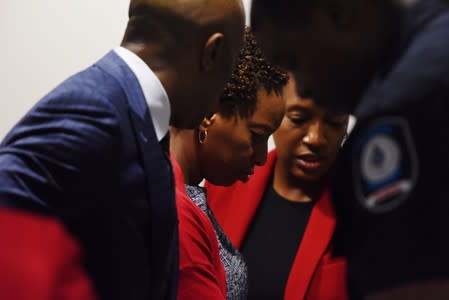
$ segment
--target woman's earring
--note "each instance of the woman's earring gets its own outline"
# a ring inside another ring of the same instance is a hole
[[[206,140],[208,135],[208,131],[206,130],[202,131],[201,129],[198,133],[198,139],[200,144],[204,144]]]

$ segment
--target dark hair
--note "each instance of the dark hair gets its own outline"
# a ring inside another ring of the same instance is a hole
[[[287,84],[288,76],[286,72],[266,61],[250,29],[246,28],[244,36],[244,43],[237,60],[237,64],[228,82],[220,99],[220,113],[226,117],[230,117],[238,113],[243,117],[249,117],[256,110],[257,94],[261,87],[265,88],[268,94],[274,92],[281,95],[282,88]]]
[[[279,25],[290,26],[292,20],[305,20],[311,11],[311,9],[317,5],[317,0],[275,0],[277,1],[269,0],[253,0],[251,8],[251,26],[256,32],[261,24],[268,21]]]

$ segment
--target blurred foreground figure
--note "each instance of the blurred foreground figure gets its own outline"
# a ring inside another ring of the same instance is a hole
[[[339,228],[335,251],[347,255],[349,264],[349,288],[353,299],[449,299],[449,240],[446,235],[449,228],[446,174],[449,167],[449,150],[447,124],[449,113],[449,14],[445,4],[437,0],[410,1],[392,0],[352,0],[282,1],[255,0],[253,4],[252,24],[264,50],[273,60],[295,73],[298,81],[298,92],[303,96],[312,98],[333,110],[353,113],[359,121],[345,145],[333,183],[333,197],[338,214]]]
[[[78,245],[63,228],[62,224],[51,218],[42,217],[14,210],[1,209],[0,214],[0,242],[1,246],[0,257],[0,299],[17,300],[92,300],[96,299],[90,280],[81,265],[81,252]]]

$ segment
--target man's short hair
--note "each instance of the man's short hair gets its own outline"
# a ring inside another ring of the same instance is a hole
[[[316,4],[317,0],[275,0],[277,1],[269,0],[253,0],[251,11],[251,26],[255,32],[260,25],[268,19],[278,24],[283,24],[287,25],[292,18],[296,19],[300,19],[306,17],[310,11]]]

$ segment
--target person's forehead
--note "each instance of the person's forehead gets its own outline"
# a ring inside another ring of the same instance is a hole
[[[349,115],[346,113],[340,112],[336,112],[322,105],[317,104],[313,99],[297,97],[291,97],[287,99],[286,112],[304,112],[318,114],[326,117],[337,118],[347,118]]]
[[[283,100],[281,95],[276,93],[274,91],[269,94],[264,96],[262,100],[261,98],[258,103],[257,108],[250,118],[248,124],[251,126],[264,128],[272,130],[273,125],[276,121],[283,116],[284,112]]]
[[[304,31],[295,30],[290,27],[284,30],[278,29],[273,25],[263,25],[255,34],[258,42],[259,43],[263,53],[269,61],[289,71],[297,71],[297,61],[299,55],[300,57],[305,48],[310,46],[310,42],[305,42],[303,37]],[[309,31],[313,33],[313,30]]]
[[[286,109],[289,110],[298,110],[303,109],[303,110],[315,108],[316,106],[315,102],[311,99],[302,98],[295,94],[289,97],[287,97],[286,104]]]
[[[271,111],[279,105],[283,105],[283,97],[281,93],[274,90],[272,90],[268,92],[265,88],[266,87],[261,87],[258,89],[257,96],[256,107],[255,114],[259,111]]]

